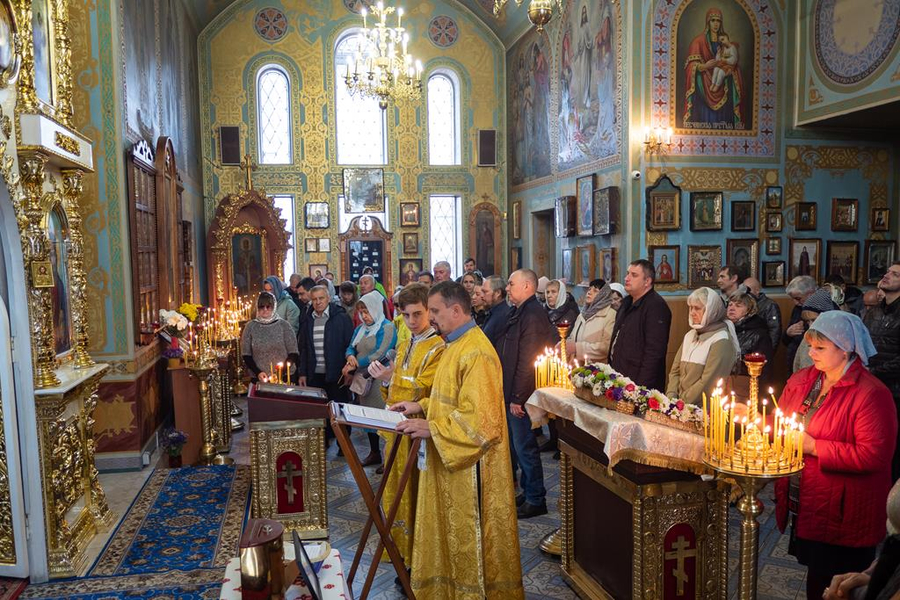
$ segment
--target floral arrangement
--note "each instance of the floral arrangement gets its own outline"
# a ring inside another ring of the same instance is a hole
[[[170,456],[178,456],[182,453],[182,448],[188,440],[188,436],[184,431],[173,428],[169,428],[164,433],[161,445]]]
[[[184,352],[182,348],[178,347],[169,346],[163,350],[162,354],[163,358],[170,359],[179,359],[183,357]]]
[[[184,337],[188,329],[189,321],[187,317],[178,311],[173,311],[162,309],[159,312],[161,331],[163,331],[173,338],[179,338]]]
[[[185,302],[178,307],[177,312],[183,315],[191,323],[196,322],[199,317],[202,305]]]
[[[688,404],[679,399],[671,399],[661,392],[638,385],[631,379],[616,372],[608,364],[597,363],[575,368],[572,373],[572,382],[576,389],[590,390],[591,395],[616,404],[616,410],[627,411],[620,408],[622,402],[632,405],[631,412],[644,417],[651,416],[656,421],[660,422],[659,417],[666,417],[680,424],[698,424],[690,427],[696,427],[703,422],[703,412],[699,406]]]

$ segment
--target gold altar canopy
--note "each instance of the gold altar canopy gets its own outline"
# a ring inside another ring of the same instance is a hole
[[[220,304],[226,300],[260,291],[264,277],[275,275],[283,279],[282,267],[286,252],[291,246],[285,220],[281,219],[272,199],[253,187],[226,196],[220,201],[207,238],[208,263],[211,267],[213,275],[209,283],[211,303]]]

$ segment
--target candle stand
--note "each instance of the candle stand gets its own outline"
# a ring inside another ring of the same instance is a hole
[[[198,379],[199,383],[201,410],[201,425],[204,441],[200,451],[199,463],[203,465],[212,465],[216,458],[216,452],[211,425],[211,415],[210,388],[209,379],[216,368],[201,359],[197,363],[187,366],[192,375]]]
[[[562,535],[560,527],[556,529],[542,539],[539,546],[542,551],[550,555],[558,557],[562,555]],[[566,322],[562,322],[557,327],[560,339],[561,360],[564,365],[568,366],[568,359],[566,345],[567,336],[569,329],[569,324]]]
[[[761,355],[746,355],[744,361],[750,375],[750,398],[746,417],[734,416],[735,398],[724,396],[719,388],[710,399],[709,411],[705,413],[704,431],[705,439],[704,463],[716,471],[720,477],[735,481],[744,494],[737,506],[743,517],[740,540],[740,579],[739,600],[755,600],[757,596],[759,529],[758,517],[763,511],[757,494],[771,481],[799,473],[803,467],[803,429],[793,416],[789,419],[778,410],[774,411],[774,426],[770,428],[765,421],[765,408],[767,401],[763,401],[763,416],[759,419],[759,391],[758,380],[766,361]],[[736,438],[737,433],[741,434],[739,442]]]

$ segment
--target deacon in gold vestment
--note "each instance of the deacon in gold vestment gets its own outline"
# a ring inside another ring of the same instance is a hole
[[[403,402],[390,407],[409,416],[424,413],[425,419],[410,419],[398,424],[398,430],[425,440],[424,469],[420,471],[411,578],[413,591],[421,600],[500,600],[524,598],[508,435],[503,401],[501,365],[494,348],[471,318],[470,296],[460,284],[448,280],[434,286],[429,294],[429,311],[431,322],[445,339],[447,345],[437,369],[430,396],[417,403]]]
[[[377,380],[382,382],[382,391],[386,404],[390,406],[402,401],[417,402],[430,394],[433,380],[444,348],[444,341],[430,325],[428,315],[428,287],[422,284],[412,283],[403,288],[396,299],[409,336],[398,345],[395,361],[386,367],[374,360],[368,367],[369,373]],[[407,566],[411,565],[412,557],[414,522],[418,484],[418,471],[413,469],[392,527],[392,535]],[[411,443],[409,437],[401,435],[397,458],[387,476],[382,502],[383,509],[386,515],[396,495]],[[383,433],[389,448],[396,434]],[[388,560],[386,552],[381,560]]]

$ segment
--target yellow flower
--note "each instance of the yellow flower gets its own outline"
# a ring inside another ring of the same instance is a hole
[[[194,322],[198,318],[200,305],[199,304],[183,303],[176,311],[180,313],[186,317],[189,321]]]

